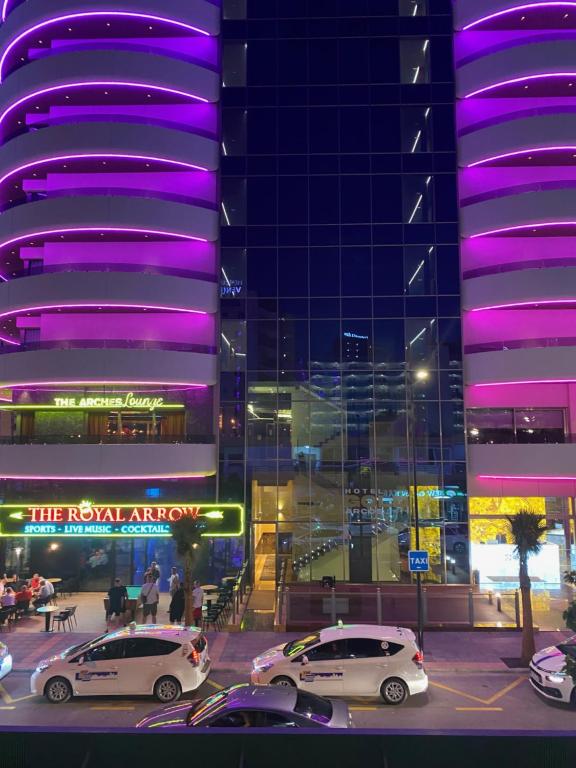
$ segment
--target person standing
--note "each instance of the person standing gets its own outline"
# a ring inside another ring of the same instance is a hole
[[[178,584],[177,588],[173,594],[169,609],[169,617],[171,623],[181,623],[185,608],[185,592],[182,584]]]
[[[126,602],[128,595],[126,588],[121,582],[121,578],[115,578],[113,585],[108,592],[109,604],[107,618],[108,628],[114,625],[118,622],[124,623],[123,619],[126,608]]]
[[[169,579],[169,593],[172,598],[180,586],[180,578],[176,567],[173,566],[171,569],[171,573]]]
[[[155,583],[159,588],[160,574],[160,570],[158,565],[156,561],[152,561],[147,571],[147,574],[151,575]]]
[[[152,617],[152,624],[156,623],[157,612],[159,600],[159,590],[151,572],[146,577],[145,583],[143,584],[140,597],[141,597],[143,612],[143,623],[146,624],[148,615]]]
[[[192,592],[193,610],[193,620],[195,625],[201,628],[202,620],[202,609],[204,598],[204,593],[198,580],[194,580],[194,587]]]

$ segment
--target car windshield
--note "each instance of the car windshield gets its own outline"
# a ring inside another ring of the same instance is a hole
[[[317,644],[320,640],[320,633],[314,633],[300,639],[294,640],[286,644],[283,649],[283,656],[289,657],[293,656]]]
[[[223,706],[230,693],[235,690],[242,687],[247,687],[248,683],[243,683],[230,686],[204,699],[195,702],[188,714],[187,719],[187,725],[192,724],[192,721],[204,716],[212,709]]]
[[[70,647],[64,651],[64,658],[67,658],[98,643],[104,639],[108,635],[102,634],[101,636],[75,646]]]
[[[310,693],[299,690],[297,696],[296,703],[294,711],[307,717],[321,720],[328,721],[332,718],[333,710],[332,704],[330,700]]]

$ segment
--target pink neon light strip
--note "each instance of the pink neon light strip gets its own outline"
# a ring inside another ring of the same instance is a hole
[[[476,388],[485,387],[505,386],[514,385],[539,384],[559,384],[576,383],[576,376],[575,378],[561,379],[546,379],[546,378],[527,380],[520,380],[497,382],[478,383],[471,385]]]
[[[6,19],[8,6],[10,2],[10,0],[4,0],[2,8],[2,21],[5,21]]]
[[[21,98],[6,108],[4,112],[0,115],[0,125],[7,115],[19,106],[27,101],[46,94],[78,87],[96,86],[97,87],[113,87],[118,86],[156,91],[184,97],[194,101],[199,101],[204,103],[208,103],[208,99],[191,93],[167,87],[150,84],[118,80],[120,81],[90,81],[76,82],[53,86],[36,91]]]
[[[126,233],[130,233],[146,235],[156,235],[194,241],[208,242],[206,238],[167,231],[135,228],[127,227],[76,227],[72,228],[62,228],[58,229],[37,231],[22,235],[0,242],[0,249],[20,241],[27,240],[31,240],[35,238],[53,235],[71,233],[95,232],[100,233],[105,232]]]
[[[568,226],[576,226],[576,221],[552,221],[550,222],[543,222],[510,226],[487,231],[468,236],[469,239],[473,239],[486,236],[514,231],[537,229],[542,229],[551,227]]]
[[[576,78],[576,72],[559,72],[555,73],[543,73],[515,78],[514,78],[489,85],[472,92],[463,97],[466,99],[479,95],[488,91],[497,89],[504,86],[536,80],[552,78],[568,77],[572,77]]]
[[[576,481],[576,476],[546,476],[524,475],[476,475],[480,479],[512,480],[523,480],[546,481]]]
[[[468,310],[470,312],[479,312],[489,310],[493,310],[531,306],[531,307],[543,305],[570,304],[576,303],[576,298],[568,298],[566,299],[553,299],[549,300],[545,299],[535,299],[531,301],[517,302],[499,304],[480,307]]]
[[[64,15],[47,20],[27,29],[11,41],[6,48],[0,59],[0,81],[3,80],[3,72],[5,60],[14,46],[15,46],[24,38],[43,28],[57,23],[76,19],[96,17],[109,17],[134,18],[164,23],[184,29],[188,31],[208,36],[210,33],[198,27],[183,22],[168,18],[144,13],[116,11],[92,11]]]
[[[14,175],[38,166],[51,163],[71,160],[94,159],[104,159],[139,160],[150,162],[158,162],[185,168],[192,170],[209,171],[206,167],[200,166],[190,163],[165,158],[156,156],[150,156],[126,154],[114,153],[87,153],[85,154],[57,155],[27,163],[11,170],[0,178],[0,185],[10,178]]]
[[[469,164],[465,167],[470,168],[513,157],[519,157],[523,155],[529,155],[539,153],[558,151],[569,151],[576,154],[576,146],[551,146],[549,147],[542,147],[519,150],[492,156]]]
[[[57,386],[60,388],[64,386],[76,386],[83,387],[96,385],[103,386],[114,386],[118,385],[137,386],[152,386],[190,388],[207,388],[209,384],[202,384],[194,382],[185,382],[181,381],[175,382],[155,380],[127,380],[123,379],[117,380],[112,379],[92,380],[70,380],[65,379],[59,380],[2,383],[2,389],[21,388],[33,388],[53,386]],[[88,350],[79,350],[84,354]],[[24,354],[32,354],[30,351]]]
[[[46,475],[32,475],[8,474],[4,472],[0,472],[0,477],[5,479],[24,480],[67,480],[71,481],[84,480],[96,481],[131,480],[175,479],[180,478],[204,478],[214,474],[216,472],[196,473],[172,473],[168,474],[138,475],[86,476],[73,476],[45,474]]]
[[[114,309],[145,309],[178,313],[207,315],[208,313],[204,311],[186,308],[143,304],[105,303],[60,304],[36,306],[24,306],[14,310],[0,313],[0,318],[4,318],[17,315],[23,312],[38,312],[59,309],[95,309],[99,308]]]
[[[572,7],[576,8],[576,2],[536,2],[512,7],[501,11],[495,12],[472,22],[463,27],[462,31],[470,29],[483,23],[508,14],[525,10],[531,10],[537,8],[546,8],[553,7],[567,8]]]

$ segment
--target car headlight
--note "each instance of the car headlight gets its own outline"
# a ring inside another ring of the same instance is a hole
[[[259,673],[268,671],[275,665],[272,663],[266,663],[264,664],[255,666],[255,671]]]
[[[36,673],[41,673],[46,670],[49,669],[50,665],[50,664],[45,663],[47,664],[41,664],[35,669]]]
[[[554,673],[556,674],[547,675],[546,678],[549,681],[553,683],[559,684],[563,683],[566,677],[567,676],[561,673]]]

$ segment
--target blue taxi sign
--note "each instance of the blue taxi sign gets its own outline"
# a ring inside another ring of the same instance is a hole
[[[411,550],[408,552],[409,568],[409,572],[425,572],[429,571],[429,553],[425,550]]]

